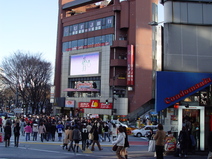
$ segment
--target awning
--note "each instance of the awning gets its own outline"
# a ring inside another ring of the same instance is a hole
[[[76,89],[72,88],[67,88],[62,91],[67,92],[99,92],[99,89],[87,88]]]
[[[178,102],[207,87],[212,84],[212,73],[202,73],[182,72],[178,72],[159,71],[156,75],[156,83],[155,108],[156,112],[158,112]]]

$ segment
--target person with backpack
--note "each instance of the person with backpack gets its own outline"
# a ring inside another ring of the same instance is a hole
[[[185,126],[183,126],[181,131],[180,132],[179,137],[178,139],[180,144],[180,148],[179,157],[187,157],[188,151],[189,141],[190,137],[187,129]]]
[[[62,123],[60,122],[62,121],[59,121],[57,127],[56,125],[58,136],[58,141],[61,142],[62,140],[62,135],[64,127]]]

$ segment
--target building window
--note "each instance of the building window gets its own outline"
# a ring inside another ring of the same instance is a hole
[[[78,50],[83,49],[84,49],[84,39],[80,39],[79,41],[78,39]]]
[[[113,21],[113,17],[111,16],[112,17],[107,17],[106,20],[106,28],[114,27],[113,26],[114,22]]]
[[[88,38],[88,48],[90,48],[94,47],[94,37],[90,37],[92,38]]]
[[[84,23],[80,23],[79,26],[79,33],[84,33],[85,31],[84,25],[86,25]]]
[[[99,19],[95,21],[95,30],[100,30],[102,25],[101,21],[103,20],[101,19]]]
[[[78,45],[77,44],[77,40],[73,41],[72,42],[72,50],[77,50]]]
[[[95,25],[94,26],[95,21],[89,21],[88,31],[91,32],[89,31],[94,31]]]
[[[69,26],[67,26],[65,27],[64,28],[63,36],[69,36]]]
[[[76,24],[77,25],[73,25],[72,31],[72,35],[74,35],[78,34],[78,25]]]
[[[64,52],[68,51],[68,42],[64,42],[62,46],[62,52]]]

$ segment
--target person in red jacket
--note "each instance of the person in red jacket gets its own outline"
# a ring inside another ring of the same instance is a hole
[[[30,135],[32,132],[32,128],[30,124],[31,123],[27,123],[27,124],[24,129],[24,130],[26,134],[26,141],[30,140]]]

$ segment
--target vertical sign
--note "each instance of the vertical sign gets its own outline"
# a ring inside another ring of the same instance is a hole
[[[50,103],[54,103],[55,91],[55,86],[51,86],[50,93]]]
[[[133,45],[128,45],[127,61],[127,85],[134,85],[134,50]]]

